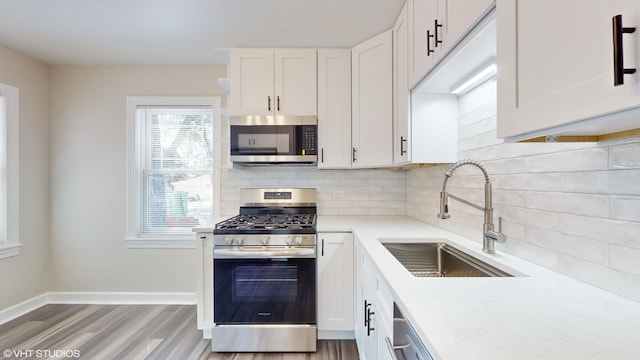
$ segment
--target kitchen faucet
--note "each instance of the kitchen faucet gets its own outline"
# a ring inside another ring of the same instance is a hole
[[[492,196],[492,186],[486,169],[478,161],[467,159],[457,161],[450,169],[445,172],[445,177],[440,195],[440,211],[438,215],[439,219],[446,219],[450,218],[448,211],[448,198],[452,198],[484,212],[483,237],[483,252],[490,254],[495,254],[495,241],[502,243],[506,241],[506,235],[502,234],[500,228],[497,233],[494,229],[493,219]],[[452,176],[455,170],[466,165],[475,166],[481,170],[485,178],[485,183],[484,187],[485,193],[485,203],[484,208],[462,198],[446,192],[446,187],[448,179]],[[499,223],[501,229],[501,217]]]

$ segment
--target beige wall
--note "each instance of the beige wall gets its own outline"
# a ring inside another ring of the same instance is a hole
[[[19,213],[20,223],[19,234],[23,246],[18,256],[0,259],[0,310],[42,294],[47,288],[49,225],[48,153],[48,66],[8,49],[0,47],[0,82],[19,88],[19,134]]]
[[[125,242],[126,175],[126,96],[207,96],[224,95],[224,90],[217,85],[216,79],[226,77],[226,68],[215,66],[172,67],[164,66],[112,66],[108,67],[52,66],[50,72],[50,131],[51,237],[52,270],[49,277],[51,291],[195,292],[195,249],[137,250],[128,249]]]

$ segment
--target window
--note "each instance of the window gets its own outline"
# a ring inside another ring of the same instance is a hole
[[[19,233],[18,184],[18,122],[19,92],[17,88],[0,83],[0,258],[4,258],[17,255],[20,249]]]
[[[195,236],[191,230],[195,227],[210,226],[218,207],[217,174],[219,159],[216,142],[219,137],[219,107],[217,98],[145,98],[131,97],[129,101],[130,121],[129,188],[128,247],[193,247]]]

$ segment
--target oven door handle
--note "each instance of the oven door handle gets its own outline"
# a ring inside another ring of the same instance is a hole
[[[234,249],[214,249],[213,254],[214,259],[252,258],[316,258],[316,252],[315,248],[285,248],[269,250],[256,250]]]

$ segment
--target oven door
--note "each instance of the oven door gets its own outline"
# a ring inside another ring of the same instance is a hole
[[[214,322],[218,325],[245,324],[316,324],[316,258],[274,258],[268,259],[256,258],[216,259],[214,261]]]

